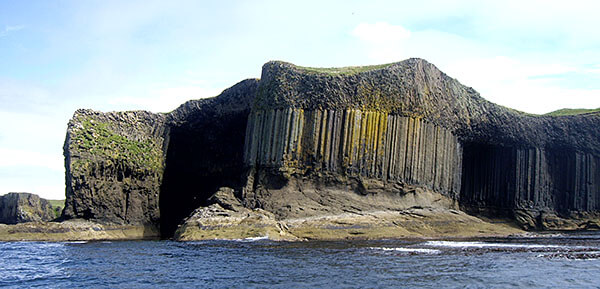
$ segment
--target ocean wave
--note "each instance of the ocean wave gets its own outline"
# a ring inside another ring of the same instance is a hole
[[[61,243],[68,244],[85,244],[89,242],[87,241],[65,241],[67,242],[63,242]]]
[[[512,249],[510,248],[521,249],[532,249],[555,248],[560,248],[566,246],[553,245],[533,244],[511,243],[500,243],[480,242],[458,241],[429,241],[424,243],[425,246],[437,247],[458,248],[505,248]]]
[[[369,247],[369,249],[373,250],[392,251],[404,253],[410,253],[431,254],[437,254],[441,253],[441,251],[436,249],[416,248],[396,247],[391,248],[385,247]]]
[[[264,240],[269,240],[269,237],[267,236],[260,236],[258,237],[250,237],[242,239],[238,239],[238,241],[247,242],[252,242]]]
[[[599,260],[600,258],[600,251],[585,251],[581,252],[560,252],[548,254],[540,254],[536,256],[540,258],[556,259],[579,260]]]

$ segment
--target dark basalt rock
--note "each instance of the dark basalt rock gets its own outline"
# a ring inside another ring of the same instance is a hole
[[[258,80],[254,79],[247,79],[226,90],[215,98],[189,101],[167,115],[167,125],[169,129],[164,176],[163,182],[160,188],[161,228],[163,236],[171,236],[175,231],[179,223],[193,211],[200,206],[208,205],[207,199],[221,187],[240,188],[244,183],[243,149],[247,118],[256,92]]]
[[[159,191],[164,171],[164,159],[167,132],[166,117],[161,114],[155,114],[143,111],[101,113],[89,110],[77,110],[69,123],[64,148],[66,175],[66,200],[63,217],[67,219],[78,218],[118,224],[131,224],[148,225],[157,224],[160,218],[159,203]]]
[[[67,198],[63,216],[67,219],[80,218],[105,223],[162,227],[163,235],[172,235],[179,223],[199,206],[207,204],[207,199],[221,186],[242,187],[244,167],[242,157],[247,117],[256,91],[258,80],[250,79],[241,82],[214,98],[189,101],[170,113],[156,114],[144,111],[116,112],[103,113],[89,110],[77,110],[69,123],[64,149],[66,170]]]
[[[7,224],[14,224],[30,222],[50,221],[56,218],[55,212],[48,201],[34,194],[26,193],[9,193],[0,197],[0,223]]]
[[[395,200],[405,200],[407,195],[419,197],[417,192],[434,192],[451,201],[451,205],[472,213],[511,217],[528,229],[555,229],[586,226],[583,216],[574,225],[568,221],[575,215],[595,216],[600,209],[600,112],[566,116],[540,116],[530,115],[494,104],[484,99],[473,89],[444,74],[433,65],[421,59],[411,59],[388,65],[333,69],[304,68],[281,62],[269,62],[263,66],[262,78],[242,81],[214,98],[190,101],[168,114],[141,112],[100,113],[86,110],[78,110],[70,122],[65,147],[67,174],[67,205],[63,216],[124,224],[153,224],[161,227],[162,236],[171,237],[179,224],[197,208],[216,204],[227,209],[226,199],[250,209],[268,209],[280,219],[351,210],[351,204],[337,204],[335,199],[351,199],[358,195],[362,203],[375,195]],[[402,203],[391,206],[361,205],[359,209],[402,208]],[[326,190],[336,197],[319,197]],[[310,199],[310,211],[301,204]],[[294,203],[294,208],[283,205],[287,201]],[[226,191],[231,198],[218,197]]]

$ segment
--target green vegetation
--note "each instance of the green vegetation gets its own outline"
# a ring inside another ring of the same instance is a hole
[[[570,109],[566,108],[564,109],[560,109],[546,114],[544,115],[551,116],[556,116],[575,115],[589,113],[593,113],[600,112],[600,108],[592,109]]]
[[[61,214],[65,204],[65,200],[48,200],[48,201],[51,205],[53,210],[54,210],[55,215],[57,218],[60,217]]]
[[[327,74],[334,75],[340,74],[341,75],[350,75],[359,73],[367,71],[381,69],[392,65],[392,63],[388,63],[390,64],[385,64],[365,66],[351,66],[347,67],[329,68],[319,68],[309,67],[295,66],[298,68],[303,70],[307,72]]]
[[[77,145],[80,151],[86,151],[94,156],[107,158],[109,162],[120,163],[124,161],[129,164],[131,164],[135,167],[148,169],[156,171],[162,167],[162,151],[160,145],[151,139],[147,139],[138,141],[129,139],[126,137],[116,133],[108,124],[91,119],[86,119],[82,121],[83,129],[73,135],[73,143]]]

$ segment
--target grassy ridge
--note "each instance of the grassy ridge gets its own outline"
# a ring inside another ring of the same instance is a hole
[[[380,69],[392,65],[392,63],[388,64],[384,64],[365,66],[352,66],[344,67],[322,68],[295,66],[298,68],[303,70],[307,72],[318,73],[329,74],[334,75],[338,74],[345,75],[350,75],[359,73],[372,70]]]
[[[592,109],[572,109],[566,108],[564,109],[560,109],[546,114],[544,115],[551,116],[557,116],[574,115],[587,113],[591,113],[600,112],[600,108]]]

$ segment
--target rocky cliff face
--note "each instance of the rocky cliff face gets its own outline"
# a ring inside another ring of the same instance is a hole
[[[208,99],[189,101],[167,115],[167,124],[169,128],[168,147],[166,154],[166,163],[163,182],[160,188],[161,229],[163,236],[171,236],[182,220],[198,207],[207,205],[207,199],[222,186],[235,187],[242,187],[244,180],[243,152],[246,124],[249,112],[255,96],[258,83],[257,79],[250,79],[241,82],[224,91],[217,97]]]
[[[472,89],[462,85],[422,59],[412,59],[357,73],[355,69],[317,70],[274,61],[265,65],[254,112],[249,121],[246,160],[251,167],[275,167],[302,171],[321,170],[427,187],[459,201],[461,207],[471,212],[527,216],[524,225],[537,227],[543,211],[565,216],[578,212],[598,211],[600,194],[598,162],[600,157],[600,113],[558,117],[529,115],[496,105],[483,99]]]
[[[89,110],[77,110],[69,123],[64,148],[66,175],[66,205],[62,215],[66,218],[80,218],[119,224],[138,224],[157,225],[160,219],[159,200],[159,190],[164,174],[167,129],[165,116],[142,111],[102,113]]]
[[[64,216],[128,224],[160,224],[162,236],[171,236],[185,217],[211,215],[199,208],[214,208],[213,193],[226,191],[246,210],[258,209],[278,220],[349,213],[354,214],[384,210],[396,212],[414,207],[461,208],[469,212],[513,217],[527,228],[547,228],[550,223],[560,227],[564,218],[598,213],[600,206],[600,113],[561,117],[529,115],[493,104],[423,60],[411,59],[388,65],[332,69],[304,68],[281,62],[268,62],[263,68],[261,80],[242,81],[215,98],[190,101],[169,114],[153,114],[145,112],[102,113],[78,110],[69,125],[65,147],[67,174],[67,205]],[[228,210],[228,204],[217,203],[219,208],[212,211]]]
[[[49,221],[55,219],[56,217],[55,213],[50,203],[46,200],[34,194],[26,193],[9,193],[0,197],[0,223],[7,224],[13,224],[31,222]]]
[[[241,82],[214,98],[189,101],[171,113],[161,114],[139,111],[103,113],[89,110],[77,110],[69,123],[64,149],[66,170],[67,197],[64,218],[78,218],[123,225],[146,225],[161,227],[165,235],[172,235],[179,222],[199,206],[206,205],[206,200],[221,186],[242,186],[244,166],[242,159],[246,124],[251,105],[255,95],[258,81],[252,79]]]

